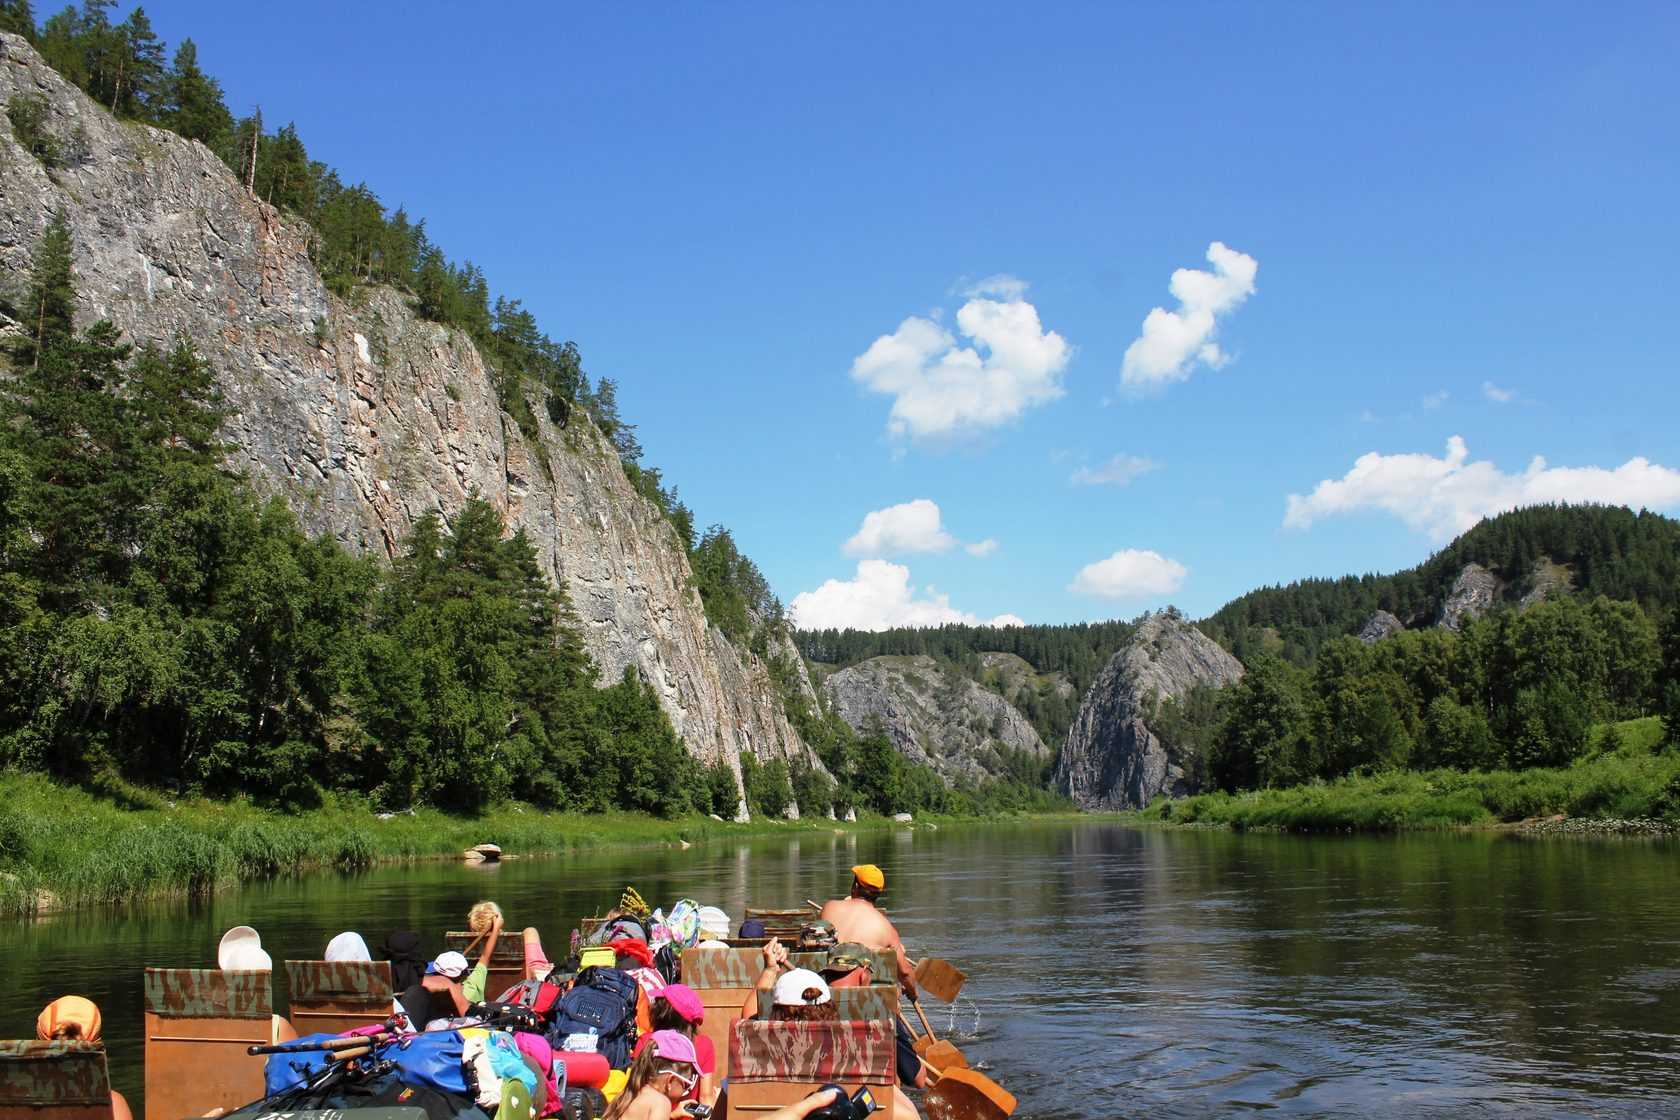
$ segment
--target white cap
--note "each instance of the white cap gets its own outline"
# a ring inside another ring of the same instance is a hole
[[[371,962],[371,956],[364,940],[358,932],[346,931],[334,937],[328,944],[325,951],[324,959],[329,962]]]
[[[427,972],[442,975],[452,980],[458,979],[466,973],[469,967],[469,963],[464,955],[456,951],[446,951],[440,955],[428,965]]]
[[[714,938],[727,938],[732,927],[731,919],[723,909],[713,906],[699,907],[698,916],[701,933]]]
[[[798,968],[789,971],[781,976],[774,985],[773,1002],[779,1006],[802,1006],[826,1004],[831,1002],[831,994],[829,986],[822,976],[810,969]],[[805,993],[811,989],[816,989],[820,994],[814,999],[807,999]]]
[[[272,971],[272,960],[268,953],[261,948],[260,936],[253,927],[241,925],[229,929],[221,938],[217,952],[218,967],[225,971]]]

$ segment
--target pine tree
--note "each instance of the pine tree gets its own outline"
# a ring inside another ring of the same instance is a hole
[[[19,34],[32,43],[36,41],[37,29],[30,0],[0,0],[0,31],[4,31]]]
[[[27,294],[20,310],[23,327],[27,333],[15,352],[16,364],[20,367],[38,368],[43,351],[63,345],[72,337],[75,296],[72,275],[72,241],[65,213],[61,210],[54,214],[35,253]]]
[[[182,41],[175,54],[172,66],[162,84],[163,91],[158,116],[160,122],[178,134],[203,143],[224,157],[230,145],[234,124],[218,82],[199,68],[196,44],[190,38]]]
[[[142,7],[136,7],[126,20],[112,31],[113,49],[116,59],[109,108],[118,116],[155,119],[165,75],[163,43],[157,37]]]

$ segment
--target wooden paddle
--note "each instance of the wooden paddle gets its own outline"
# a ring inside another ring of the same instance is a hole
[[[1016,1098],[986,1075],[967,1067],[966,1058],[948,1042],[936,1041],[934,1047],[948,1047],[961,1061],[961,1065],[939,1066],[925,1056],[922,1061],[931,1085],[925,1098],[929,1120],[1004,1120],[1011,1115],[1017,1106]],[[914,1029],[900,1014],[900,1019],[915,1040],[915,1048],[921,1055],[923,1044],[931,1040],[931,1033],[917,1038]]]
[[[924,1096],[924,1107],[930,1120],[1003,1120],[1013,1114],[1017,1104],[1015,1097],[985,1075],[969,1069],[953,1069],[943,1074]]]
[[[914,977],[919,988],[945,1003],[954,1002],[966,982],[966,974],[946,960],[935,958],[925,958],[914,967]]]
[[[919,1035],[901,1013],[900,1019],[911,1036],[914,1051],[924,1064],[932,1068],[966,1068],[968,1064],[966,1057],[960,1050],[948,1041],[936,1039],[929,1030]],[[923,1025],[927,1027],[927,1020],[923,1015]]]

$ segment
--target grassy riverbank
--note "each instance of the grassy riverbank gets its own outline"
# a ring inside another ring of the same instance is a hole
[[[857,822],[758,820],[741,825],[700,816],[665,819],[630,813],[587,815],[543,813],[523,805],[505,805],[481,817],[465,818],[424,809],[383,818],[364,807],[337,800],[305,813],[284,815],[237,802],[188,800],[172,803],[149,791],[129,790],[113,799],[58,785],[39,775],[0,774],[0,915],[16,917],[38,912],[173,896],[200,895],[243,881],[318,869],[358,869],[385,862],[457,857],[463,849],[487,841],[524,856],[574,850],[894,827],[891,819],[867,815]]]
[[[1280,789],[1267,789],[1235,794],[1211,793],[1173,801],[1161,799],[1139,814],[1140,819],[1177,823],[1305,831],[1374,831],[1495,825],[1557,815],[1595,820],[1658,821],[1680,826],[1680,752],[1653,753],[1661,737],[1661,722],[1653,718],[1618,724],[1623,746],[1614,753],[1585,758],[1566,768],[1464,772],[1448,770],[1385,773]]]

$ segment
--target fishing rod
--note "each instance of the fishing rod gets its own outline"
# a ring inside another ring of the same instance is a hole
[[[412,1039],[429,1034],[440,1034],[478,1027],[493,1029],[509,1025],[518,1025],[524,1018],[518,1012],[460,1020],[457,1026],[418,1031],[400,1031],[391,1025],[398,1017],[393,1017],[382,1030],[361,1035],[339,1036],[326,1039],[249,1046],[245,1052],[251,1056],[328,1052],[338,1058],[361,1057],[375,1048],[395,1042],[405,1045]]]

